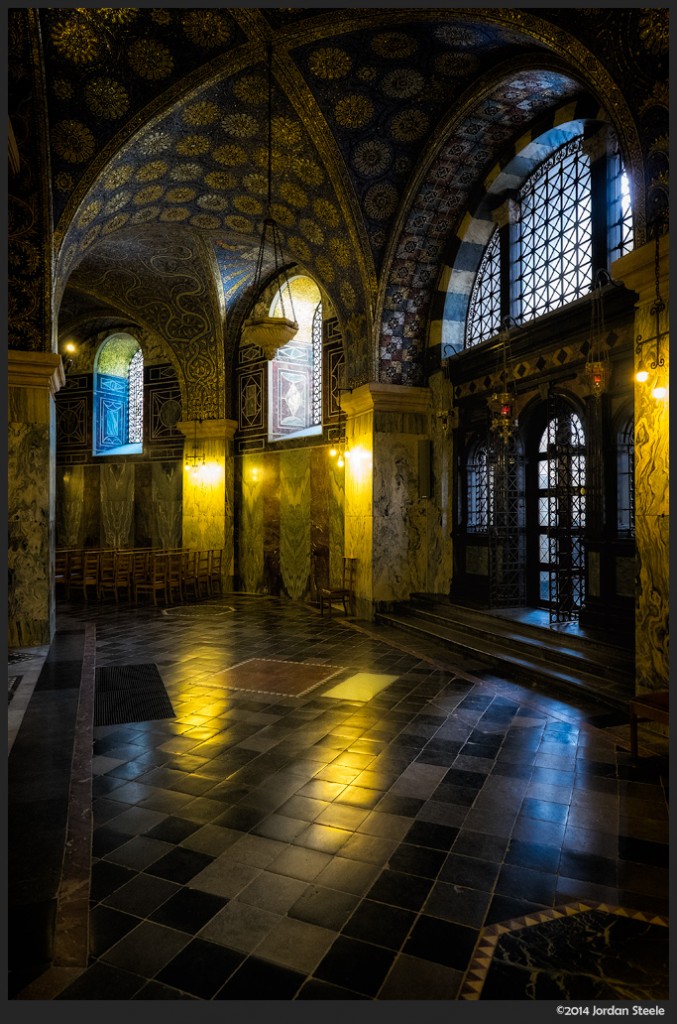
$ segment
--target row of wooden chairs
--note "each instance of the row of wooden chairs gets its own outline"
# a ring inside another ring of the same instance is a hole
[[[223,592],[222,575],[223,553],[221,549],[198,550],[179,548],[85,549],[57,549],[55,559],[55,582],[67,599],[80,597],[87,603],[92,596],[101,601],[111,595],[118,604],[122,598],[138,604],[140,597],[148,597],[157,606],[159,598],[165,604],[211,596]]]

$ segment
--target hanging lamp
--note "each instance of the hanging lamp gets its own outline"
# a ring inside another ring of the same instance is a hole
[[[591,305],[591,321],[588,354],[584,370],[591,395],[598,400],[608,389],[611,376],[611,370],[608,352],[605,348],[606,336],[606,331],[604,319],[604,306],[603,289],[604,285],[612,283],[610,276],[605,270],[599,269],[596,274],[593,286]]]
[[[272,360],[278,350],[295,336],[299,328],[295,316],[289,279],[283,262],[281,238],[277,224],[271,214],[272,174],[272,46],[268,43],[267,52],[268,103],[268,158],[267,181],[267,207],[257,259],[253,288],[254,296],[258,298],[262,289],[266,254],[272,253],[273,261],[272,276],[281,278],[279,293],[281,316],[252,316],[244,322],[241,334],[242,345],[255,344],[262,349],[267,360]],[[284,297],[288,301],[290,316],[288,316]]]
[[[509,385],[509,374],[508,370],[510,338],[509,331],[511,325],[518,326],[513,317],[507,315],[503,320],[499,336],[501,367],[499,375],[501,390],[493,392],[489,401],[489,405],[491,417],[490,426],[492,432],[500,443],[506,445],[517,425],[514,408],[514,395],[513,390]]]

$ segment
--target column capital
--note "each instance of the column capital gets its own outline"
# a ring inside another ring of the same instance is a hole
[[[431,410],[432,400],[430,389],[402,385],[371,382],[354,389],[352,393],[344,394],[341,401],[342,409],[351,417],[367,412],[427,413]]]
[[[48,388],[51,394],[55,395],[65,383],[66,379],[61,356],[57,353],[8,350],[8,387]]]
[[[202,421],[184,420],[177,422],[176,426],[189,441],[195,436],[201,440],[214,439],[227,441],[232,440],[238,427],[238,421],[227,419],[207,419]]]
[[[628,288],[637,293],[640,305],[654,302],[656,297],[656,277],[655,272],[656,244],[654,239],[648,242],[616,260],[611,267],[611,273],[614,280],[622,283]],[[669,276],[670,262],[669,257],[670,243],[669,233],[659,237],[659,286],[664,299],[669,296]]]

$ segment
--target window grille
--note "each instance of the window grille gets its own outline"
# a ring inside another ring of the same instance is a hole
[[[525,322],[551,311],[588,293],[593,276],[592,255],[591,179],[589,157],[583,152],[581,139],[577,138],[563,146],[537,169],[520,191],[520,217],[515,248],[519,266],[516,278],[516,292],[519,308],[518,320]]]
[[[486,442],[480,441],[474,445],[469,454],[467,465],[467,533],[487,533],[493,517],[493,466],[489,461],[489,454]]]
[[[143,439],[143,355],[140,348],[132,358],[129,365],[129,410],[128,443],[141,443]]]
[[[618,435],[617,444],[617,530],[619,537],[631,538],[635,535],[634,526],[634,426],[633,419],[629,418]]]
[[[500,238],[498,229],[495,229],[482,258],[470,299],[468,316],[466,322],[465,346],[470,347],[499,333],[501,323],[500,266]]]
[[[313,378],[312,385],[313,389],[312,406],[312,425],[322,424],[322,348],[323,344],[322,327],[322,304],[319,303],[314,314],[312,324],[313,370]]]
[[[610,230],[609,261],[611,262],[629,252],[633,247],[632,211],[631,206],[629,177],[623,168],[619,153],[611,157],[609,164],[609,184]]]

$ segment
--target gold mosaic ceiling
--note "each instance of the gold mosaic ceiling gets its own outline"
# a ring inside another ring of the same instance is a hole
[[[588,56],[622,18],[640,17],[642,12],[490,9],[279,9],[39,8],[50,132],[53,205],[60,254],[58,269],[64,311],[72,321],[117,309],[128,317],[137,291],[147,324],[159,328],[173,303],[173,318],[198,315],[189,303],[181,310],[175,281],[188,266],[201,302],[212,305],[210,320],[237,324],[249,300],[262,219],[266,211],[267,134],[266,43],[273,43],[273,215],[281,228],[286,257],[308,270],[327,291],[343,323],[371,324],[395,252],[391,240],[401,232],[443,141],[450,152],[450,131],[474,142],[453,185],[460,213],[510,140],[493,132],[491,116],[474,117],[475,101],[492,81],[503,120],[519,134],[533,118],[580,93]],[[662,46],[658,21],[624,26],[645,50]],[[530,78],[517,72],[523,67],[542,70]],[[600,88],[613,81],[600,66]],[[155,290],[160,297],[156,311],[148,297]],[[189,323],[178,332],[189,338]]]

